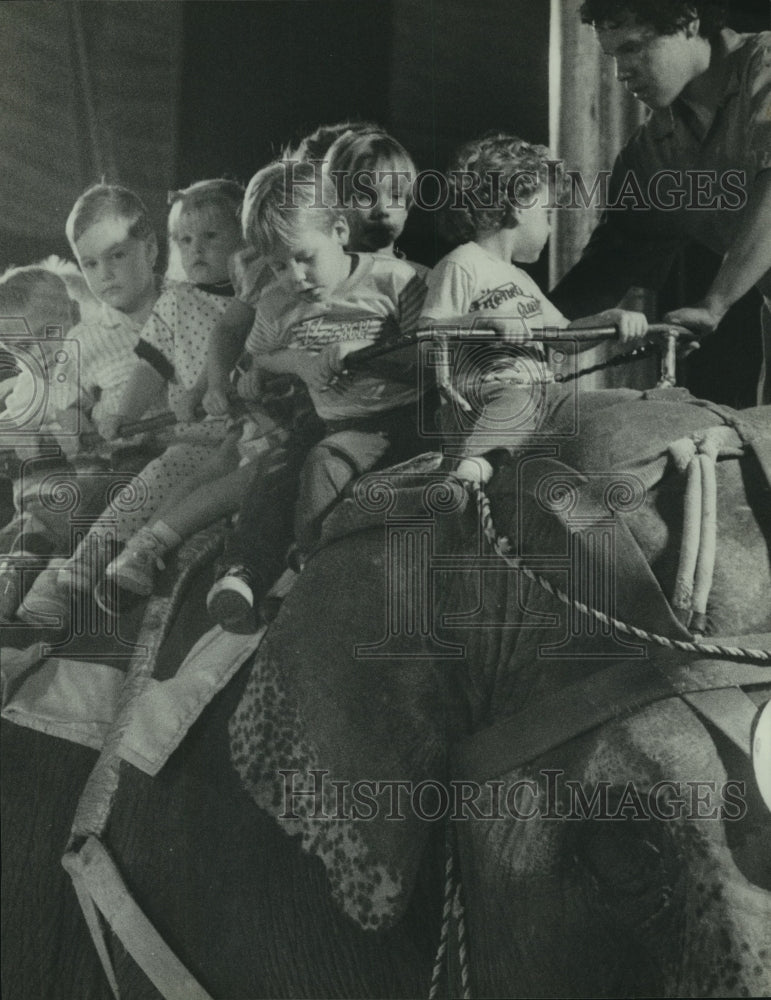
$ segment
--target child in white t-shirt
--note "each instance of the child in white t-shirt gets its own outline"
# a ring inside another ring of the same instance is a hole
[[[644,315],[615,308],[571,323],[543,294],[534,280],[514,262],[535,263],[550,235],[548,150],[507,134],[494,134],[468,144],[459,151],[447,176],[453,196],[447,219],[457,238],[466,240],[438,263],[427,279],[428,291],[421,320],[422,327],[449,326],[468,333],[461,344],[451,344],[452,384],[459,398],[440,408],[440,422],[448,441],[447,451],[457,459],[455,474],[462,478],[486,481],[492,475],[491,452],[520,447],[526,438],[547,426],[571,393],[555,382],[543,346],[531,338],[531,330],[546,327],[575,329],[616,325],[620,341],[628,343],[644,338],[648,324]],[[492,342],[492,331],[508,343],[504,346]],[[474,344],[474,331],[485,335]],[[570,351],[570,341],[559,346]]]
[[[344,122],[320,127],[302,140],[296,149],[286,149],[283,159],[296,162],[325,163],[329,176],[334,179],[338,199],[345,212],[350,232],[348,250],[406,259],[395,244],[403,230],[412,201],[412,183],[416,174],[416,167],[410,155],[399,142],[378,126],[369,122]],[[224,415],[237,391],[230,381],[230,374],[244,348],[245,341],[254,321],[257,301],[273,277],[268,266],[251,247],[236,256],[241,288],[237,287],[236,296],[213,331],[210,343],[208,386],[202,405],[213,415]],[[258,395],[257,387],[248,377],[240,383],[240,393]],[[423,280],[429,269],[418,263],[406,261]],[[256,371],[251,378],[257,382],[259,375]]]
[[[305,383],[318,418],[323,422],[322,440],[308,448],[298,444],[292,464],[300,474],[294,533],[301,553],[307,553],[319,539],[323,520],[355,477],[385,462],[397,461],[421,450],[417,386],[374,374],[342,375],[348,353],[416,331],[426,287],[411,266],[391,255],[345,252],[350,236],[346,213],[327,174],[316,164],[281,161],[263,169],[251,180],[244,203],[244,228],[251,242],[272,267],[277,281],[262,295],[246,348],[260,368],[271,373],[295,375]],[[281,500],[273,491],[270,477],[255,478],[244,495],[237,529],[228,551],[230,562],[206,600],[211,614],[223,627],[235,631],[252,631],[256,626],[257,602],[270,584],[276,567],[275,537],[267,529],[267,518]]]

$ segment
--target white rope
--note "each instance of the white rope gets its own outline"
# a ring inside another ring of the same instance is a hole
[[[731,647],[709,643],[678,640],[659,635],[622,621],[571,597],[552,585],[550,581],[529,569],[522,560],[511,556],[507,539],[498,536],[492,516],[488,497],[477,483],[467,481],[467,486],[474,496],[485,536],[494,551],[509,565],[518,570],[564,604],[622,633],[663,647],[696,654],[701,657],[707,656],[728,659],[748,660],[764,664],[771,664],[771,650]]]
[[[453,913],[456,923],[459,966],[460,970],[462,994],[463,1000],[471,1000],[471,996],[469,980],[469,968],[466,935],[465,910],[462,885],[460,878],[456,884],[453,905]]]
[[[444,900],[440,938],[434,963],[431,984],[429,992],[429,1000],[437,1000],[443,971],[445,967],[445,959],[449,938],[450,923],[452,914],[454,877],[453,872],[453,854],[449,828],[446,833],[446,856],[445,867]]]

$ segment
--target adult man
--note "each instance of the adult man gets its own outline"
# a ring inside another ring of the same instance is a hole
[[[581,7],[581,19],[594,27],[602,50],[616,61],[617,78],[652,110],[649,119],[617,157],[610,184],[609,204],[581,259],[552,292],[551,299],[568,315],[579,315],[613,304],[632,285],[657,288],[665,278],[676,250],[688,241],[699,243],[722,255],[722,263],[703,300],[667,313],[665,320],[691,327],[700,337],[712,333],[730,306],[756,285],[764,297],[761,319],[765,352],[757,402],[771,402],[771,244],[771,31],[743,36],[723,27],[725,4],[706,0],[586,0]]]

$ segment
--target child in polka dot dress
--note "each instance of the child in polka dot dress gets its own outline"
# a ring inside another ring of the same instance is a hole
[[[229,268],[232,255],[242,247],[239,218],[243,189],[232,180],[201,181],[175,195],[170,215],[169,233],[177,245],[188,282],[167,282],[145,326],[135,350],[136,362],[116,413],[102,422],[101,431],[108,440],[119,436],[121,426],[139,419],[166,390],[170,405],[180,421],[191,421],[206,389],[206,361],[210,331],[233,297]],[[215,484],[239,465],[235,433],[225,434],[222,421],[196,423],[197,440],[175,443],[141,471],[117,502],[102,514],[58,575],[58,587],[90,593],[109,562],[111,540],[126,544],[120,558],[137,581],[131,589],[141,593],[151,593],[156,549],[170,542],[178,544],[182,535],[162,517],[165,511],[172,511],[201,484]],[[202,500],[192,532],[228,513],[233,503],[226,490],[209,490]]]

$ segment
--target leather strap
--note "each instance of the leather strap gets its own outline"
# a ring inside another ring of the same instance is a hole
[[[714,701],[696,693],[733,690],[730,697],[735,710],[738,696],[745,702],[751,702],[740,690],[741,685],[770,683],[768,671],[752,664],[741,664],[724,661],[699,661],[683,666],[668,668],[654,661],[632,664],[625,660],[592,674],[518,713],[503,719],[461,741],[452,749],[452,777],[483,782],[495,779],[569,741],[623,715],[628,715],[654,702],[674,697],[682,697],[716,724],[747,753],[749,746],[749,727],[743,735],[742,724],[748,714],[744,711],[741,724],[724,725],[725,704],[720,710]]]

